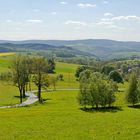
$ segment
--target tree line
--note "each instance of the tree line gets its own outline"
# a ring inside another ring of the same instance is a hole
[[[110,107],[116,100],[116,96],[115,94],[117,93],[118,89],[117,83],[122,83],[124,82],[121,75],[118,71],[111,71],[108,75],[104,74],[101,72],[97,72],[90,69],[89,67],[85,66],[80,66],[77,70],[75,76],[77,77],[80,84],[80,91],[78,96],[78,100],[79,104],[85,107],[90,106],[93,108],[95,107],[98,108],[99,106],[102,107],[106,107],[106,106]],[[126,93],[126,101],[134,106],[138,103],[140,102],[140,72],[138,68],[134,69],[133,69],[129,75],[130,76],[128,81],[129,83]]]

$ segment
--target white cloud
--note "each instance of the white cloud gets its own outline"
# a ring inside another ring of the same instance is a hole
[[[58,13],[56,12],[51,12],[52,15],[56,15]]]
[[[101,19],[100,22],[96,23],[96,25],[107,28],[117,30],[124,30],[137,29],[135,28],[139,27],[140,21],[140,17],[135,15],[130,15],[126,16],[121,16],[109,17]],[[109,15],[111,14],[107,14],[105,15]]]
[[[104,18],[100,20],[105,21],[109,21],[107,22],[111,21],[113,22],[126,21],[135,21],[140,22],[140,17],[135,15],[129,15],[127,16],[118,16],[110,18]]]
[[[69,20],[64,23],[67,25],[71,24],[75,25],[86,26],[87,24],[87,23],[79,21],[75,21]]]
[[[112,19],[108,18],[102,18],[101,21],[110,21]]]
[[[103,22],[98,22],[97,25],[112,25],[113,23],[114,22],[109,22],[105,21]]]
[[[32,23],[42,23],[43,21],[42,20],[34,19],[31,19],[27,20],[27,22]]]
[[[108,4],[110,2],[108,1],[103,1],[104,4]]]
[[[63,1],[61,2],[60,3],[60,4],[65,5],[68,3]]]
[[[114,25],[109,25],[111,26],[107,26],[106,28],[118,30],[126,30],[126,28]]]
[[[78,6],[82,8],[87,8],[90,7],[88,8],[93,8],[97,6],[96,4],[84,3],[79,3]]]
[[[109,16],[112,17],[114,15],[111,13],[104,13],[104,16],[109,17]]]
[[[111,18],[111,21],[116,21],[127,20],[131,20],[140,21],[140,17],[138,16],[132,15],[128,15],[130,16],[119,16]]]

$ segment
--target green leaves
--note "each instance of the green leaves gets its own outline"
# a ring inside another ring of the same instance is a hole
[[[80,105],[82,105],[86,107],[87,105],[91,105],[93,108],[95,105],[97,109],[100,106],[104,107],[108,106],[106,105],[111,106],[112,103],[115,102],[115,91],[117,90],[117,86],[115,85],[113,81],[108,81],[106,78],[106,81],[102,74],[97,72],[93,73],[91,71],[87,70],[80,74],[80,92],[78,98]]]

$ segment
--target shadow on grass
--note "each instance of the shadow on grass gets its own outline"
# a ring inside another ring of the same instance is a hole
[[[43,97],[42,102],[45,102],[49,100],[53,100],[49,98],[44,99]]]
[[[16,98],[20,98],[20,96],[13,96]]]
[[[39,101],[35,103],[37,104],[35,105],[39,104],[44,105],[49,103],[46,101],[53,100],[49,98],[44,98],[40,100],[42,101],[40,103]]]
[[[138,104],[133,106],[129,106],[127,107],[133,108],[140,109],[140,104]]]
[[[82,111],[91,113],[100,112],[104,112],[102,113],[108,112],[115,113],[119,111],[123,111],[124,110],[120,107],[104,107],[106,108],[101,107],[100,108],[96,109],[98,108],[80,108]]]
[[[20,98],[20,96],[13,96],[16,98]],[[27,97],[21,97],[24,99],[29,96],[25,96]]]

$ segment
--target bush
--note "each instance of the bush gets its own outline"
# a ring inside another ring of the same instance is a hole
[[[109,78],[118,83],[123,83],[123,79],[120,73],[116,71],[111,71],[109,75]]]

